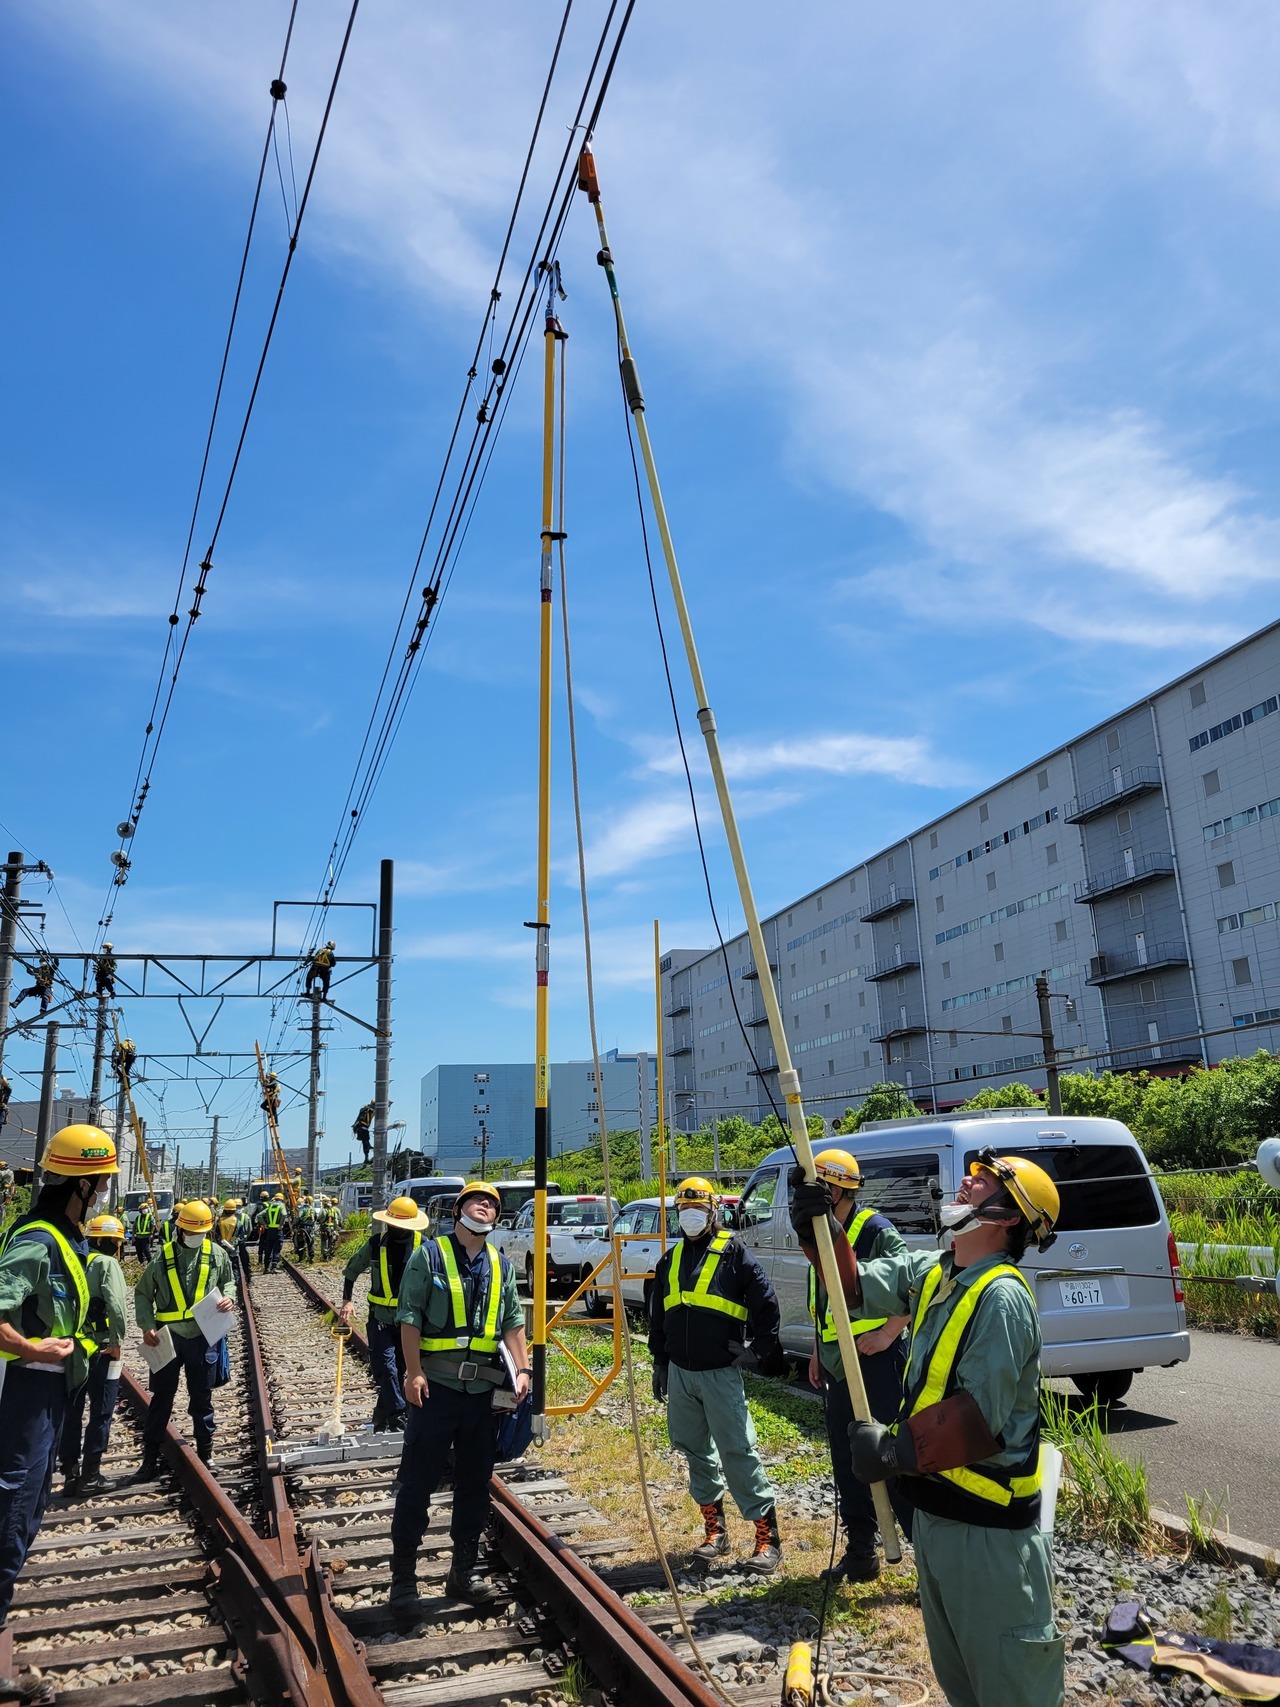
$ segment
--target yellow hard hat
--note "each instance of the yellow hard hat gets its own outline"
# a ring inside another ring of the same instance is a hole
[[[850,1191],[856,1190],[861,1182],[860,1168],[856,1158],[848,1151],[841,1149],[827,1149],[814,1157],[817,1178],[831,1185]]]
[[[86,1230],[87,1237],[91,1239],[106,1239],[123,1241],[125,1234],[124,1224],[116,1217],[106,1212],[93,1217],[88,1224]]]
[[[118,1173],[115,1143],[100,1127],[86,1124],[75,1124],[63,1128],[53,1135],[40,1161],[41,1171],[68,1177],[89,1177]]]
[[[284,1203],[284,1197],[282,1193],[278,1192],[274,1194],[274,1195],[271,1201],[278,1203]]]
[[[130,1049],[134,1047],[131,1039],[126,1037],[119,1040],[119,1047],[122,1049]]]
[[[223,1214],[233,1211],[236,1205],[234,1200],[229,1199],[221,1205]]]
[[[428,1224],[427,1218],[418,1205],[410,1196],[400,1196],[391,1200],[385,1210],[375,1211],[371,1218],[399,1231],[412,1231],[424,1229]]]
[[[211,1231],[213,1218],[208,1205],[197,1198],[178,1206],[176,1217],[176,1221],[179,1228],[185,1232],[206,1234]]]
[[[984,1170],[994,1177],[1031,1227],[1033,1237],[1040,1252],[1046,1251],[1056,1238],[1055,1226],[1060,1212],[1060,1195],[1055,1183],[1043,1168],[1025,1158],[1014,1156],[1000,1157],[988,1146],[971,1165],[968,1172],[973,1176]]]
[[[716,1194],[714,1188],[708,1180],[698,1175],[687,1179],[680,1184],[675,1194],[675,1201],[677,1205],[684,1203],[701,1203],[710,1206],[714,1204]]]

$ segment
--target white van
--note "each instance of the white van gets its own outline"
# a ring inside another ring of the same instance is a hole
[[[1082,1393],[1105,1402],[1122,1397],[1139,1368],[1176,1365],[1190,1356],[1177,1253],[1160,1193],[1135,1138],[1121,1122],[1104,1118],[1051,1116],[1034,1108],[872,1121],[854,1135],[834,1137],[820,1146],[847,1148],[858,1158],[863,1180],[861,1203],[882,1209],[913,1248],[934,1248],[938,1241],[937,1205],[952,1199],[972,1160],[985,1146],[1032,1159],[1054,1178],[1062,1195],[1057,1241],[1043,1256],[1030,1248],[1020,1267],[1034,1288],[1041,1319],[1044,1375],[1071,1378]],[[808,1265],[791,1229],[787,1208],[787,1175],[795,1160],[789,1147],[773,1151],[755,1169],[739,1203],[737,1235],[768,1271],[780,1298],[784,1348],[797,1358],[810,1352],[814,1334],[807,1310]]]

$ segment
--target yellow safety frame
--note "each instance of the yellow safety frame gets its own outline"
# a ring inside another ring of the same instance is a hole
[[[570,1415],[583,1414],[595,1407],[623,1368],[622,1335],[625,1330],[625,1304],[621,1293],[622,1265],[621,1245],[630,1242],[646,1242],[654,1236],[650,1234],[614,1234],[612,1248],[546,1320],[546,1342],[564,1355],[589,1383],[590,1391],[582,1401],[546,1405],[546,1415]],[[554,1330],[562,1323],[569,1326],[611,1329],[613,1344],[613,1362],[610,1368],[598,1376],[586,1367],[562,1341]],[[611,1264],[613,1279],[609,1285],[596,1289],[612,1293],[613,1303],[611,1321],[593,1317],[566,1319],[572,1306]],[[652,1280],[657,1271],[650,1270],[641,1275],[628,1277]]]

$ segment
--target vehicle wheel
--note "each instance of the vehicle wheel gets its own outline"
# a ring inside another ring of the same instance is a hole
[[[582,1301],[585,1314],[589,1317],[604,1317],[610,1313],[612,1297],[610,1293],[591,1287],[582,1294]]]
[[[532,1296],[534,1288],[534,1270],[531,1257],[526,1257],[524,1271],[525,1287],[528,1294]]]
[[[1101,1407],[1121,1401],[1130,1389],[1136,1371],[1109,1371],[1100,1373],[1076,1375],[1071,1379],[1086,1400],[1096,1400]]]

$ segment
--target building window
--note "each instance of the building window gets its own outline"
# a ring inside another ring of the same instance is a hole
[[[865,1051],[863,1053],[863,1065],[864,1069],[870,1067],[870,1056],[869,1052]]]
[[[865,1000],[866,998],[865,991],[858,991],[858,1004],[860,1008],[865,1007]]]
[[[1056,843],[1050,843],[1046,845],[1046,863],[1051,866],[1058,864],[1058,847]]]
[[[891,933],[896,936],[901,934],[901,920],[899,914],[896,913],[891,916]]]
[[[1047,769],[1042,769],[1037,774],[1037,785],[1039,790],[1043,792],[1047,790],[1049,786],[1049,774]]]
[[[798,1012],[793,1015],[793,1029],[799,1030],[800,1025],[800,1016]],[[722,1051],[723,1049],[723,1043],[722,1045]]]
[[[930,847],[931,851],[936,851],[939,844],[938,832],[935,831],[930,833]]]
[[[824,1005],[824,1019],[830,1020],[831,1015],[831,1008],[829,1002]]]
[[[827,1064],[827,1068],[828,1076],[834,1076],[834,1059],[828,1059]]]
[[[1055,920],[1055,931],[1056,941],[1060,942],[1064,942],[1068,940],[1068,922],[1064,919]]]
[[[853,940],[853,946],[855,950],[860,949],[861,942],[860,933],[855,933]]]
[[[1126,836],[1130,833],[1132,825],[1132,818],[1129,809],[1124,809],[1117,813],[1115,822],[1117,831],[1121,836]]]
[[[1202,776],[1203,791],[1206,798],[1213,796],[1220,792],[1221,785],[1218,770],[1214,768]]]
[[[1120,733],[1118,729],[1113,729],[1107,733],[1106,742],[1107,752],[1113,754],[1119,752],[1121,744]]]
[[[1154,1005],[1157,1000],[1157,988],[1154,980],[1143,980],[1140,984],[1140,994],[1141,1002],[1145,1005]]]
[[[1203,707],[1206,702],[1206,689],[1203,681],[1191,685],[1189,689],[1189,698],[1191,709],[1197,709]]]
[[[886,861],[886,870],[889,874],[893,874],[895,870],[895,861],[893,855],[888,855]]]
[[[942,961],[941,968],[942,978],[949,981],[951,977],[951,963],[948,961]]]
[[[790,976],[793,980],[796,975],[796,963],[790,963]]]
[[[1004,1032],[1011,1033],[1013,1028],[1011,1015],[1004,1015],[1002,1018],[1002,1028]]]
[[[1130,917],[1141,917],[1144,913],[1144,901],[1141,891],[1137,891],[1130,894],[1128,898],[1128,913]]]
[[[1227,861],[1217,865],[1217,874],[1220,890],[1235,886],[1236,880],[1233,861]]]
[[[793,912],[787,912],[786,921],[788,928],[793,925]]]
[[[820,951],[820,964],[825,965],[827,962],[827,952],[825,948]]]
[[[945,907],[945,898],[941,895],[935,896],[935,906],[937,914],[943,914]]]
[[[989,807],[985,802],[979,805],[979,821],[984,823],[989,820]]]
[[[1253,983],[1249,956],[1243,956],[1232,960],[1232,969],[1235,986],[1245,986]]]
[[[819,895],[816,899],[816,909],[819,913],[823,911],[823,898]]]
[[[950,1048],[955,1049],[958,1045],[958,1033],[951,1030],[948,1034]]]
[[[1004,950],[1004,946],[1002,942],[998,942],[994,944],[994,958],[996,962],[1003,962],[1005,957]]]
[[[986,882],[988,891],[995,891],[997,881],[995,872],[988,872],[986,875]]]
[[[901,977],[896,980],[896,989],[898,994],[905,994],[906,990],[906,979]]]

